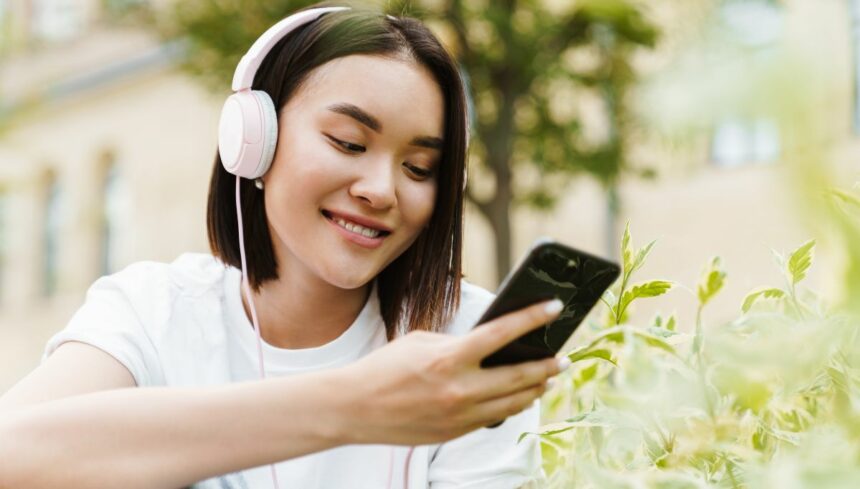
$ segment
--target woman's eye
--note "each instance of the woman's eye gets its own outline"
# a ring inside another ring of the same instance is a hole
[[[332,136],[327,136],[330,140],[342,148],[346,151],[352,153],[362,153],[366,151],[365,147],[361,145],[340,140]]]
[[[433,176],[433,170],[414,165],[408,163],[404,163],[404,166],[414,175],[420,179],[425,179],[429,178]]]

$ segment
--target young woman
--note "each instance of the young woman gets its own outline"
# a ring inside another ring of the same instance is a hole
[[[538,428],[537,398],[564,365],[554,359],[488,369],[478,367],[482,358],[517,337],[555,317],[561,306],[557,301],[532,306],[471,330],[492,294],[461,281],[460,256],[467,129],[463,88],[453,61],[426,27],[417,21],[362,10],[312,9],[285,19],[261,37],[237,68],[233,95],[225,105],[209,197],[208,226],[212,254],[186,254],[169,264],[142,262],[97,281],[66,328],[50,339],[41,366],[0,398],[0,487],[84,487],[313,488],[515,488],[541,478],[539,449],[531,438],[517,444],[518,434]]]

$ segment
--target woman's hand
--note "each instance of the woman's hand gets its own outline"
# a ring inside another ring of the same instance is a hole
[[[351,406],[344,416],[348,443],[368,443],[416,445],[442,442],[500,421],[525,409],[546,390],[546,380],[560,372],[558,359],[553,358],[485,369],[479,367],[483,358],[531,330],[554,319],[561,310],[561,302],[548,301],[513,312],[475,328],[468,335],[461,336],[415,331],[395,340],[344,369],[345,373],[350,380]]]

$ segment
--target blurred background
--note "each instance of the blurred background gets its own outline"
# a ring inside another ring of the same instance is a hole
[[[719,254],[728,273],[725,290],[710,307],[711,323],[732,317],[751,288],[782,282],[770,250],[789,251],[816,235],[792,161],[811,158],[804,144],[813,141],[828,151],[814,153],[848,188],[860,177],[860,0],[589,0],[418,0],[360,4],[424,19],[458,59],[471,90],[473,114],[465,256],[466,278],[491,290],[535,239],[547,235],[596,254],[617,259],[620,236],[627,221],[637,245],[658,240],[641,276],[676,281],[680,287],[637,308],[632,319],[676,312],[683,329],[695,313],[694,285],[711,257]],[[264,29],[307,2],[277,0],[0,0],[0,393],[37,366],[46,340],[68,322],[92,281],[138,260],[171,261],[184,251],[206,252],[205,199],[215,151],[218,116],[237,60]],[[827,291],[840,262],[821,246],[810,284]]]

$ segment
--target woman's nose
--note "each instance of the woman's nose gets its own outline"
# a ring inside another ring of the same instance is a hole
[[[395,204],[396,200],[395,175],[390,162],[379,163],[376,162],[363,168],[363,170],[352,184],[349,191],[352,196],[363,201],[368,205],[376,209],[385,209],[391,207]]]

